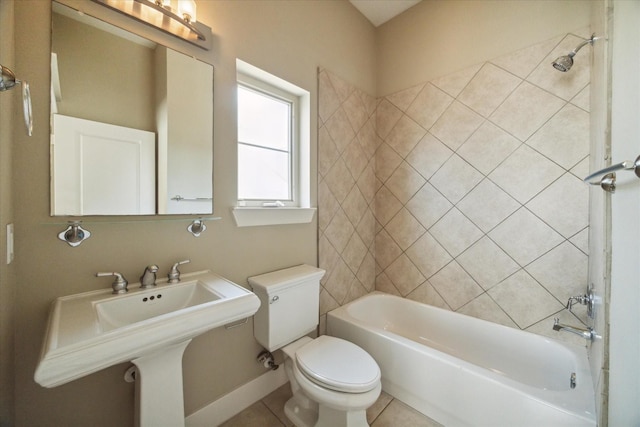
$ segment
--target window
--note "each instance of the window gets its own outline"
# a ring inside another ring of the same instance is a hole
[[[284,224],[310,222],[315,211],[310,206],[310,96],[309,92],[242,61],[237,60],[238,154],[238,206],[232,210],[238,226]]]
[[[298,104],[297,97],[262,82],[250,86],[245,83],[248,79],[238,83],[238,199],[245,201],[245,205],[287,205],[296,204],[297,163],[294,158],[297,151],[296,121]]]

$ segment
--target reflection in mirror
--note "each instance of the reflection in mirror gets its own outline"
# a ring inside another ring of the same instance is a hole
[[[91,215],[211,214],[213,210],[212,200],[213,120],[213,70],[212,66],[90,17],[54,2],[52,18],[51,159],[51,215]]]

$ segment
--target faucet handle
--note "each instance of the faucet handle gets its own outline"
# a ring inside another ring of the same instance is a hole
[[[570,311],[571,311],[574,304],[578,303],[582,305],[588,305],[590,300],[590,296],[586,294],[582,295],[574,296],[569,297],[567,303],[566,308]]]
[[[128,282],[121,273],[117,272],[98,272],[95,277],[115,276],[116,278],[112,284],[113,291],[111,292],[114,294],[122,294],[128,292],[127,285],[128,287]]]
[[[172,266],[168,275],[168,283],[178,283],[180,280],[180,271],[178,270],[178,266],[181,265],[189,263],[190,261],[189,259],[177,262]]]

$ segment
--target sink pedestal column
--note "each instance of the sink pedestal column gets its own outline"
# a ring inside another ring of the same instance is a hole
[[[162,348],[155,353],[132,360],[137,368],[135,406],[136,414],[135,427],[183,427],[185,422],[183,394],[182,363],[183,354],[191,339],[181,343]]]

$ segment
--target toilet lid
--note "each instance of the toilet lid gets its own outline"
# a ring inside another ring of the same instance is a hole
[[[350,342],[334,337],[322,335],[302,347],[296,351],[296,360],[298,368],[307,378],[321,386],[338,391],[352,393],[362,393],[373,389],[380,380],[380,370],[374,359],[365,350]]]

